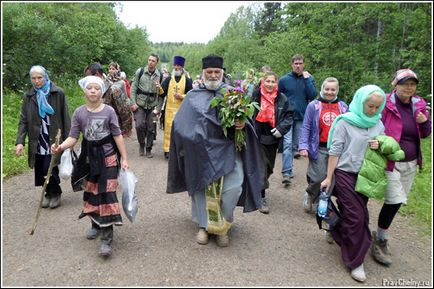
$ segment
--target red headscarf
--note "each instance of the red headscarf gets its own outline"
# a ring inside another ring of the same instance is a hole
[[[260,106],[261,108],[256,118],[257,121],[262,122],[269,122],[274,129],[275,125],[275,110],[274,105],[278,90],[277,85],[274,88],[272,92],[268,92],[265,87],[264,81],[261,81],[260,89],[261,97],[261,102]]]

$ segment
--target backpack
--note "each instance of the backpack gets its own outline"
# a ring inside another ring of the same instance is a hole
[[[317,214],[316,213],[316,218],[319,229],[323,229],[325,230],[330,232],[331,231],[335,229],[339,224],[341,220],[341,215],[331,198],[329,198],[328,202],[327,213],[325,217],[322,217]],[[324,228],[323,228],[323,224],[325,225]]]
[[[139,81],[142,76],[144,72],[144,67],[141,67],[137,80],[139,83]],[[160,73],[160,84],[162,83],[163,79],[163,74],[157,69]]]

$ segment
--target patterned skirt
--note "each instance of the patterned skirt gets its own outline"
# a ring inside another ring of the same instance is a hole
[[[113,225],[122,225],[122,220],[119,203],[117,198],[116,191],[118,184],[118,168],[117,155],[113,154],[104,158],[105,165],[100,175],[96,177],[94,176],[87,179],[83,196],[84,206],[83,210],[79,217],[89,216],[93,221],[101,227],[105,227]]]

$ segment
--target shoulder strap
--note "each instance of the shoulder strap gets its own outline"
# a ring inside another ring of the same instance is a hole
[[[142,76],[144,72],[144,67],[141,67],[137,81],[138,81],[139,84],[140,79]]]

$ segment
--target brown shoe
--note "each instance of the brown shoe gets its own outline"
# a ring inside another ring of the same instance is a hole
[[[216,242],[219,247],[225,247],[229,246],[229,238],[227,234],[223,234],[225,235],[217,235],[216,238]]]
[[[198,233],[197,234],[196,238],[197,242],[198,243],[202,245],[206,245],[208,242],[208,233],[204,228],[200,228]]]
[[[391,254],[388,248],[388,245],[387,240],[384,240],[378,239],[375,231],[372,232],[373,242],[371,246],[371,253],[375,260],[380,263],[384,265],[389,266],[392,264]]]

